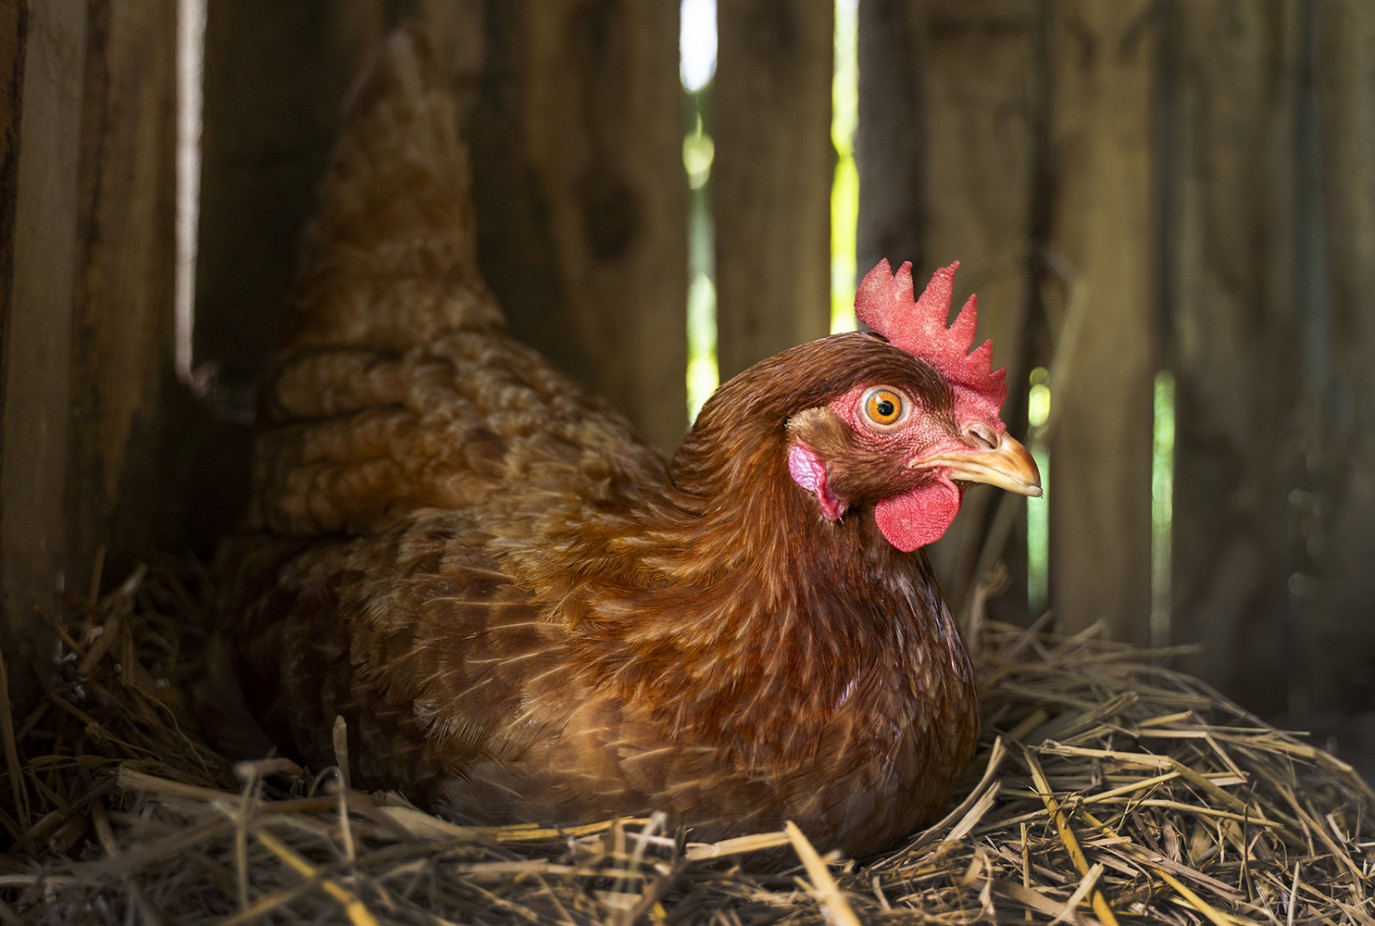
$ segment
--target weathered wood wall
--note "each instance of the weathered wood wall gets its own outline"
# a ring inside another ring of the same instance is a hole
[[[1294,149],[1302,35],[1296,1],[1239,4],[1209,1],[1193,9],[1177,8],[1161,26],[1170,73],[1166,99],[1169,137],[1160,147],[1162,161],[1160,253],[1167,339],[1161,365],[1175,371],[1177,404],[1173,609],[1176,640],[1200,643],[1209,656],[1207,672],[1221,687],[1238,692],[1257,710],[1274,711],[1286,706],[1291,672],[1289,578],[1305,566],[1291,558],[1290,491],[1301,484],[1302,362],[1299,355],[1306,301],[1296,290],[1302,229],[1295,221],[1298,160]]]
[[[858,268],[862,273],[881,259],[913,261],[916,278],[923,282],[933,269],[959,259],[959,303],[969,291],[979,293],[980,338],[994,339],[995,365],[1007,367],[1010,392],[1003,415],[1015,434],[1025,434],[1027,375],[1032,366],[1049,362],[1029,332],[1031,302],[1028,241],[1040,203],[1034,156],[1040,110],[1036,80],[1038,36],[1029,3],[908,2],[904,0],[866,0],[860,6],[860,126],[857,153],[861,174]],[[962,605],[989,564],[978,562],[992,530],[1001,535],[998,550],[1011,567],[1010,581],[1017,590],[1025,589],[1024,503],[992,490],[971,490],[958,520],[931,553],[950,599]],[[993,609],[1002,616],[1024,621],[1025,597],[1015,594],[995,600]]]
[[[59,588],[85,596],[98,549],[111,549],[111,569],[127,568],[133,550],[182,540],[168,525],[162,448],[176,405],[170,400],[173,272],[175,3],[171,0],[135,0],[122,3],[9,3],[0,14],[0,229],[0,290],[4,299],[0,410],[0,588],[4,588],[2,641],[16,699],[25,702],[33,690],[28,671],[49,640],[35,609],[55,610]]]
[[[1306,61],[1315,103],[1299,124],[1300,137],[1311,139],[1316,150],[1306,150],[1311,188],[1306,190],[1304,284],[1297,301],[1325,325],[1325,351],[1306,343],[1304,404],[1301,419],[1310,422],[1303,456],[1305,487],[1315,489],[1314,499],[1291,508],[1291,524],[1311,508],[1315,517],[1292,531],[1310,565],[1299,584],[1298,617],[1305,629],[1300,660],[1310,679],[1307,708],[1345,711],[1352,705],[1375,706],[1375,569],[1375,395],[1375,171],[1375,6],[1360,0],[1327,0],[1312,15]]]
[[[980,292],[981,326],[1010,372],[1009,425],[1025,431],[1028,371],[1051,370],[1051,605],[1065,630],[1103,621],[1118,639],[1152,639],[1152,385],[1160,370],[1173,373],[1177,400],[1170,640],[1203,644],[1200,671],[1259,711],[1375,708],[1375,636],[1368,627],[1375,585],[1375,374],[1375,6],[1360,0],[861,0],[861,273],[881,257],[914,260],[920,273],[959,258],[961,290]],[[244,418],[349,81],[380,37],[405,16],[428,19],[449,65],[473,149],[483,268],[520,334],[619,405],[652,440],[669,449],[684,429],[686,199],[676,0],[302,0],[209,0],[196,339],[200,395],[175,380],[171,364],[175,0],[0,4],[0,337],[0,558],[5,656],[14,667],[45,647],[33,606],[52,606],[57,577],[84,593],[97,546],[108,544],[114,570],[158,545],[206,544],[231,522],[243,496]],[[719,7],[720,63],[707,111],[718,154],[712,178],[722,374],[826,329],[832,10],[831,0],[730,0]],[[952,534],[933,551],[952,597],[962,603],[995,558],[1008,563],[1011,581],[994,614],[1025,620],[1025,511],[1020,500],[976,490]]]
[[[1370,628],[1375,582],[1367,566],[1374,552],[1375,383],[1369,375],[1375,300],[1375,186],[1375,6],[1356,2],[1145,0],[1108,4],[1084,0],[863,0],[861,16],[861,268],[881,257],[912,257],[926,270],[957,257],[965,263],[960,284],[981,293],[981,328],[994,338],[1014,382],[1007,417],[1019,419],[1028,367],[1049,367],[1053,397],[1050,433],[1051,597],[1058,624],[1071,631],[1101,620],[1118,639],[1201,644],[1198,671],[1261,712],[1375,709],[1375,637]],[[1170,619],[1152,634],[1152,384],[1160,371],[1173,373],[1176,398],[1169,601],[1155,603]],[[969,568],[993,521],[965,522],[937,558],[960,600],[978,574]],[[1015,614],[1019,601],[1003,599],[1000,611]]]
[[[830,191],[835,156],[830,137],[833,33],[833,0],[733,0],[718,6],[719,64],[712,91],[712,132],[717,152],[711,180],[716,236],[716,272],[719,368],[723,381],[768,355],[828,333],[830,278]]]

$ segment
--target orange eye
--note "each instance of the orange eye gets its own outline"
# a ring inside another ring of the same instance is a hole
[[[869,391],[862,402],[865,414],[871,422],[882,427],[892,426],[900,422],[905,417],[906,404],[902,395],[890,388],[879,387]]]

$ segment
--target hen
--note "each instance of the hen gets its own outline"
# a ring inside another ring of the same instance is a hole
[[[1039,495],[1037,468],[997,416],[1007,389],[986,345],[969,354],[976,319],[972,303],[946,328],[954,265],[940,271],[914,305],[909,264],[893,275],[885,261],[865,278],[856,297],[859,316],[879,333],[836,334],[766,359],[719,388],[670,463],[634,437],[627,423],[504,332],[502,316],[478,275],[466,160],[443,83],[422,38],[404,31],[391,39],[353,93],[262,405],[249,527],[235,541],[226,580],[226,637],[248,707],[277,746],[317,767],[334,763],[333,718],[346,719],[354,782],[398,791],[433,811],[478,822],[568,822],[660,810],[708,840],[796,821],[818,845],[860,855],[887,847],[937,810],[974,751],[979,718],[966,648],[920,551],[948,527],[970,482]]]

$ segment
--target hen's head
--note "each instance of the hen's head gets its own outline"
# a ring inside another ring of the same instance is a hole
[[[822,404],[797,411],[787,419],[787,466],[794,483],[812,493],[822,516],[836,522],[850,510],[873,503],[876,524],[893,547],[909,552],[938,539],[952,523],[968,484],[982,482],[1025,495],[1041,495],[1039,471],[1027,450],[1008,434],[998,412],[1008,392],[1003,370],[992,371],[990,341],[969,353],[976,325],[975,298],[971,297],[953,323],[946,327],[956,263],[937,271],[919,299],[914,300],[910,263],[904,263],[894,276],[885,259],[864,278],[855,298],[858,317],[887,341],[885,345],[866,335],[867,347],[852,342],[853,365],[845,387]]]

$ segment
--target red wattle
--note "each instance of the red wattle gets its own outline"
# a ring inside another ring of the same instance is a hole
[[[960,506],[961,494],[956,486],[948,479],[942,478],[938,482],[878,501],[875,510],[876,523],[889,543],[903,552],[911,552],[940,538],[953,522]]]

